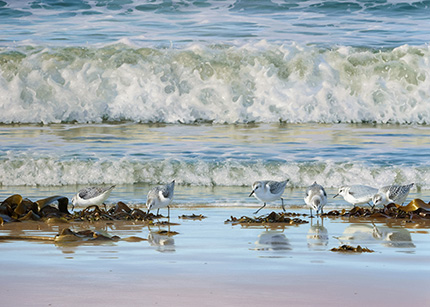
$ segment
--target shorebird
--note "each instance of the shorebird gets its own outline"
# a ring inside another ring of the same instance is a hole
[[[286,185],[289,180],[288,179],[280,182],[276,181],[268,181],[270,180],[256,181],[252,187],[252,191],[249,196],[250,197],[253,195],[259,200],[263,202],[263,206],[258,209],[258,210],[253,213],[257,214],[261,209],[265,207],[267,202],[275,201],[280,198],[282,203],[282,207],[285,212],[285,209],[282,196],[285,189]]]
[[[310,217],[312,217],[312,209],[314,209],[315,210],[317,215],[318,215],[319,210],[321,215],[323,212],[323,207],[326,205],[327,201],[327,195],[323,187],[315,182],[312,185],[307,188],[306,192],[306,196],[304,199],[305,203],[310,207]]]
[[[340,187],[338,193],[332,197],[334,198],[340,195],[344,198],[344,200],[351,204],[355,207],[356,205],[368,203],[370,206],[370,200],[371,202],[373,197],[378,191],[378,189],[369,186],[363,185],[347,185]]]
[[[174,180],[168,184],[159,186],[153,188],[148,192],[146,205],[148,209],[148,213],[153,209],[157,209],[157,216],[159,213],[159,209],[166,207],[168,208],[168,219],[170,216],[170,210],[169,206],[173,198],[174,192],[174,188],[175,180]]]
[[[400,205],[404,203],[409,193],[411,188],[413,187],[414,183],[406,185],[393,185],[381,187],[375,195],[373,196],[372,200],[374,205],[372,206],[374,207],[377,205],[386,205],[390,203],[394,203]]]
[[[73,206],[79,205],[80,206],[84,206],[99,205],[103,203],[109,196],[113,188],[115,188],[115,184],[109,187],[89,187],[82,189],[71,199]]]

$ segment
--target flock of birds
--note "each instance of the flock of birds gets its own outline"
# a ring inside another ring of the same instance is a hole
[[[378,189],[364,185],[350,185],[342,186],[334,197],[341,196],[349,203],[354,206],[367,203],[373,208],[378,205],[388,205],[389,203],[402,204],[404,203],[414,183],[406,185],[394,185],[384,186]],[[248,197],[254,196],[264,204],[253,214],[256,214],[265,207],[267,203],[281,199],[282,208],[285,211],[284,203],[282,195],[289,180],[282,181],[276,181],[270,180],[256,181],[252,186],[252,191]],[[173,199],[175,180],[167,184],[154,187],[148,192],[146,204],[148,212],[157,209],[158,216],[160,208],[168,208],[168,217],[170,217],[170,204]],[[73,206],[81,206],[100,205],[108,198],[115,185],[106,188],[100,187],[88,187],[79,191],[72,199]],[[310,209],[311,218],[313,209],[317,215],[323,213],[323,209],[327,202],[327,194],[322,186],[315,182],[306,189],[305,203]],[[369,204],[372,200],[373,205]]]

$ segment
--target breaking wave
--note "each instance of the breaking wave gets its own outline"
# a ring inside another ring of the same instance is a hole
[[[197,186],[250,186],[255,180],[268,179],[279,180],[290,179],[289,186],[298,188],[306,187],[315,180],[328,188],[336,188],[346,184],[367,184],[375,186],[381,186],[393,183],[403,184],[407,182],[414,182],[419,189],[430,189],[430,166],[405,167],[401,166],[365,166],[360,163],[310,162],[304,163],[257,162],[251,163],[228,160],[223,162],[207,162],[201,161],[189,162],[171,159],[144,162],[125,159],[112,161],[104,160],[89,160],[85,161],[75,160],[60,161],[55,158],[8,158],[0,161],[0,182],[5,186],[51,186],[108,184],[163,183],[174,178],[178,184]]]
[[[282,45],[262,41],[258,43],[239,46],[222,44],[214,45],[192,45],[180,49],[142,48],[121,43],[102,47],[47,47],[33,46],[10,48],[0,48],[0,123],[92,123],[126,121],[142,123],[225,123],[229,124],[254,122],[261,123],[285,122],[290,123],[374,123],[430,124],[430,51],[428,46],[414,47],[405,45],[397,48],[381,50],[349,47],[324,48],[294,44]]]

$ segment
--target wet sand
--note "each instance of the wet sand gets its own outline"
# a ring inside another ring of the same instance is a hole
[[[36,222],[10,223],[0,227],[0,235],[54,237],[64,226],[76,231],[87,229],[100,230],[124,238],[135,236],[147,239],[139,242],[120,241],[116,242],[58,243],[50,242],[17,240],[0,242],[2,273],[0,292],[3,306],[118,306],[255,306],[278,304],[299,306],[328,305],[359,306],[365,305],[391,306],[428,304],[430,244],[429,223],[380,221],[373,223],[341,218],[313,219],[302,217],[310,223],[296,226],[243,226],[223,223],[231,216],[252,215],[253,208],[206,207],[187,209],[183,207],[171,210],[171,222],[180,224],[170,226],[170,230],[179,233],[173,236],[157,235],[157,231],[168,227],[149,227],[142,222],[78,223],[52,225]],[[341,241],[370,248],[374,253],[348,254],[332,252],[330,248],[339,247]],[[178,219],[181,214],[202,214],[208,218],[200,220]],[[295,210],[293,212],[306,213],[306,210]]]

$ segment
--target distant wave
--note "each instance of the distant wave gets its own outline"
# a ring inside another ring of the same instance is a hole
[[[5,159],[0,162],[0,183],[5,186],[51,186],[107,184],[162,183],[174,178],[178,184],[198,186],[249,186],[256,180],[260,180],[264,178],[278,180],[290,179],[289,186],[299,188],[303,188],[316,181],[328,188],[336,188],[346,184],[367,184],[375,186],[381,186],[394,183],[414,182],[419,189],[430,189],[430,166],[366,166],[359,163],[342,163],[326,162],[304,163],[277,163],[261,162],[251,163],[228,160],[224,162],[207,162],[201,161],[189,162],[172,159],[148,162],[132,161],[126,159],[111,161],[93,160],[83,161],[76,160],[60,161],[55,158],[21,158]]]
[[[375,50],[366,48],[340,47],[325,49],[310,46],[269,44],[263,41],[257,44],[240,46],[226,45],[193,45],[183,49],[141,48],[120,44],[101,47],[34,47],[0,48],[0,123],[91,123],[125,121],[145,123],[196,123],[200,122],[233,124],[254,122],[263,123],[285,122],[290,123],[361,123],[366,122],[412,124],[430,124],[430,51],[428,46],[416,47],[406,46],[385,50]]]

